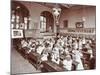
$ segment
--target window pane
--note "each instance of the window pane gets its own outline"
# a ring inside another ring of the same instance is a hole
[[[43,16],[40,16],[40,21],[43,21]]]
[[[44,28],[44,23],[42,21],[41,25],[41,28]]]
[[[47,29],[46,28],[46,23],[44,23],[43,28]]]
[[[46,17],[42,16],[40,16],[40,26],[41,30],[40,28],[41,31],[46,31]]]
[[[44,16],[44,22],[46,22],[46,18]]]
[[[42,23],[41,25],[42,22],[40,20],[40,28],[42,28]]]

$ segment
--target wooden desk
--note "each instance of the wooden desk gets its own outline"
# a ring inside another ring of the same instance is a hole
[[[37,70],[38,67],[38,63],[40,59],[40,55],[38,53],[34,52],[30,52],[28,56],[28,59],[31,64],[35,66],[33,67],[36,67]]]
[[[44,61],[43,63],[42,61],[43,67],[42,71],[43,70],[46,72],[59,72],[64,71],[66,70],[62,67],[61,67],[57,64],[53,62],[49,61]]]
[[[49,61],[43,61],[41,64],[44,66],[40,69],[44,72],[57,72],[64,71],[66,70],[62,67],[61,67],[57,64],[53,62]],[[34,64],[34,68],[35,66],[38,70],[39,65],[38,67],[38,63],[40,60],[40,54],[39,54],[35,52],[30,52],[28,56],[29,61],[33,66]]]
[[[34,52],[30,52],[29,55],[29,57],[35,61],[37,61],[40,55],[38,53]]]
[[[17,49],[17,50],[26,60],[27,56],[26,50],[27,52],[27,50],[23,48]]]

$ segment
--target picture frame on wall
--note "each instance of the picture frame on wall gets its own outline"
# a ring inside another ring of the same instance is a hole
[[[76,27],[77,28],[83,28],[84,26],[84,22],[77,22],[75,23]]]
[[[90,19],[92,17],[90,16],[95,16],[95,13],[96,6],[88,5],[90,6],[84,5],[75,4],[61,3],[50,3],[46,2],[22,1],[11,1],[11,11],[15,10],[15,15],[19,16],[19,20],[20,20],[18,23],[14,22],[10,22],[12,23],[16,26],[11,28],[12,32],[11,44],[13,48],[11,48],[12,58],[13,59],[11,62],[11,74],[18,74],[23,73],[21,74],[34,73],[43,73],[58,72],[71,71],[88,70],[95,69],[96,67],[96,55],[95,57],[96,46],[95,42],[96,42],[95,37],[93,39],[93,43],[91,39],[93,35],[94,37],[95,35],[95,33],[93,34],[88,32],[91,28],[89,28],[85,26],[91,21],[87,19],[89,18]],[[15,60],[20,58],[20,56],[15,58],[15,54],[13,54],[14,49],[15,50],[17,50],[22,57],[23,60],[24,58],[29,62],[27,66],[25,62],[25,64],[19,60],[16,63]],[[85,43],[87,48],[88,44],[87,42],[88,40],[90,44],[89,46],[93,44],[94,47],[88,47],[87,49],[91,50],[93,49],[95,51],[89,53],[89,51],[85,50],[84,49]],[[94,26],[95,22],[95,17],[93,17],[93,22],[94,24],[90,24],[87,26],[93,27],[90,25],[94,25],[93,29],[95,30],[95,26]],[[91,62],[92,60],[90,56],[92,55],[93,59],[93,63]],[[29,68],[28,65],[32,65]],[[85,54],[83,54],[83,49]],[[94,13],[94,14],[91,14],[91,12]],[[19,63],[22,66],[20,67]],[[34,70],[32,68],[33,66]],[[17,7],[17,11],[16,9]],[[84,13],[83,11],[84,9]]]
[[[24,37],[23,34],[23,30],[19,29],[12,29],[12,38],[23,38]]]

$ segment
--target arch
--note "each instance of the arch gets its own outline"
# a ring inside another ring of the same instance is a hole
[[[21,3],[17,1],[12,1],[11,4],[11,17],[12,21],[11,19],[12,27],[13,29],[17,29],[15,28],[22,29],[29,29],[30,15],[28,8]]]
[[[54,28],[53,30],[54,26],[54,19],[52,13],[48,11],[45,11],[41,12],[40,16],[44,17],[46,20],[46,32],[52,32],[53,32]],[[40,29],[41,27],[41,23],[40,24]],[[41,22],[41,20],[39,21]],[[51,31],[50,30],[51,28]]]
[[[30,15],[28,8],[21,3],[17,1],[12,1],[11,6],[11,10],[17,10],[18,13],[22,13],[22,15],[26,17]],[[20,6],[20,9],[17,9],[18,6]]]

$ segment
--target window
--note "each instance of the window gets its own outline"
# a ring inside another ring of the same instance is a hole
[[[29,15],[29,10],[26,8],[28,7],[26,7],[22,4],[18,2],[12,2],[11,9],[11,25],[12,29],[24,29],[22,30],[30,28],[29,27],[29,21],[30,23],[29,17],[30,13]],[[22,12],[22,10],[23,10],[23,11]]]
[[[45,32],[46,30],[46,17],[42,16],[40,16],[40,28],[41,32]]]
[[[54,25],[54,21],[52,13],[51,13],[47,11],[43,11],[42,13],[41,11],[40,20],[40,32],[52,32],[54,28],[53,29]]]

